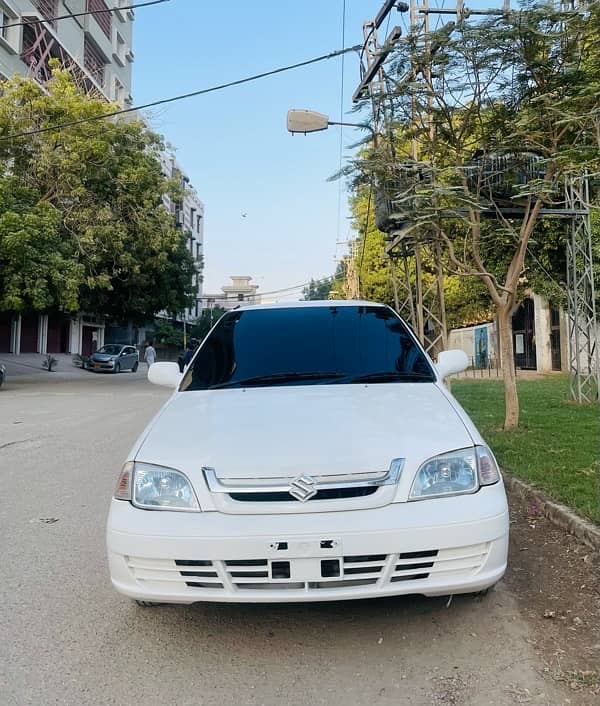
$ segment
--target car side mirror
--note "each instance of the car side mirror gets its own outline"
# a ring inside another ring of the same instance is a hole
[[[457,349],[452,349],[454,350],[443,351],[439,353],[436,366],[437,373],[442,380],[451,375],[464,371],[469,366],[469,360],[467,355],[463,350]]]
[[[178,364],[173,362],[158,362],[150,365],[148,372],[148,380],[152,383],[158,385],[174,388],[178,386],[182,376],[179,370]]]

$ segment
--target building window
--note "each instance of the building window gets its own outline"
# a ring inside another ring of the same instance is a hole
[[[199,234],[201,231],[201,223],[202,215],[197,215],[196,218],[196,229]]]
[[[119,79],[115,77],[114,82],[114,101],[122,105],[124,92],[124,88]]]
[[[104,86],[105,76],[105,67],[106,61],[96,46],[90,41],[86,35],[84,42],[84,65],[96,83],[101,86]]]
[[[105,11],[109,8],[104,0],[86,0],[86,11],[96,13],[92,15],[104,34],[111,40],[112,24],[112,13]]]
[[[126,45],[125,41],[121,35],[117,31],[116,36],[116,55],[119,63],[123,66],[125,65],[126,57]]]
[[[8,34],[9,28],[3,26],[11,23],[11,19],[6,13],[3,7],[0,6],[0,25],[3,27],[0,31],[0,35],[3,39],[7,40],[7,36]]]
[[[32,0],[32,3],[36,8],[44,19],[51,19],[56,17],[58,13],[58,0]],[[49,23],[54,27],[55,22]]]
[[[201,243],[196,243],[196,260],[200,260],[201,256]]]

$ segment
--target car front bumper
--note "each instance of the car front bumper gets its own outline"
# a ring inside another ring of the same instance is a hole
[[[114,370],[115,365],[115,361],[104,361],[100,362],[96,361],[90,361],[88,364],[88,368],[91,370],[110,370],[110,371]]]
[[[190,513],[139,510],[126,501],[112,500],[107,529],[108,558],[112,583],[118,592],[139,600],[186,604],[202,601],[233,602],[294,602],[356,599],[405,594],[441,595],[484,591],[503,577],[506,568],[508,544],[508,512],[502,483],[482,489],[474,495],[396,504],[381,508],[342,512],[255,516],[231,515],[216,512]]]

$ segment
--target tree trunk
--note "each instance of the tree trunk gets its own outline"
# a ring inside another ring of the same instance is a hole
[[[499,331],[499,337],[501,360],[503,373],[505,397],[505,413],[504,430],[511,430],[518,427],[519,419],[519,405],[516,382],[516,374],[514,358],[513,337],[511,306],[497,308]]]

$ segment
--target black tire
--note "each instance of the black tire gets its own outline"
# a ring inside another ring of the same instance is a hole
[[[143,607],[152,607],[162,605],[159,603],[137,600],[136,598],[135,602],[138,606]]]
[[[139,364],[138,361],[136,361],[133,366],[131,370],[133,374],[134,373],[137,372]]]
[[[117,362],[114,367],[113,372],[116,374],[120,373],[120,363]]]

